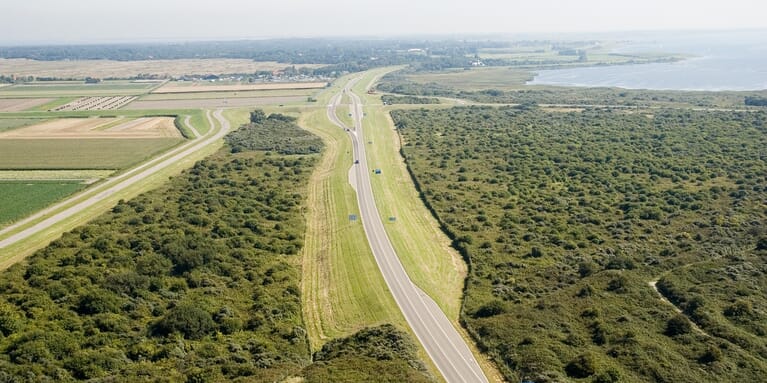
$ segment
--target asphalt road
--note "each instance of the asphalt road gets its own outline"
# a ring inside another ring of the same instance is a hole
[[[95,194],[75,205],[55,214],[26,229],[0,240],[0,248],[4,248],[45,230],[58,223],[77,214],[83,210],[138,182],[193,153],[221,138],[228,133],[231,127],[228,121],[222,116],[222,110],[218,110],[212,115],[221,123],[221,129],[213,134],[208,135],[191,142],[129,171],[108,181],[105,185],[101,185],[95,190]],[[79,195],[71,198],[42,211],[26,219],[0,231],[0,235],[40,217],[50,214],[80,197]],[[208,117],[211,124],[210,134],[214,132],[212,119],[209,112]]]
[[[335,112],[342,97],[342,92],[333,98],[327,109],[328,118],[335,124],[347,131],[353,142],[354,159],[359,161],[349,173],[354,173],[354,177],[350,177],[350,182],[355,183],[363,226],[376,261],[393,296],[415,334],[448,383],[467,382],[488,382],[482,370],[464,340],[435,302],[410,280],[395,251],[386,233],[374,200],[370,179],[371,173],[366,160],[362,121],[363,115],[361,99],[350,88],[360,79],[354,79],[347,84],[344,90],[352,100],[352,118],[355,126],[349,127],[339,120]],[[374,176],[387,176],[383,174]]]

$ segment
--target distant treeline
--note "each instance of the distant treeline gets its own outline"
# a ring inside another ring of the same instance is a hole
[[[421,97],[443,97],[464,99],[482,103],[515,104],[530,105],[534,104],[567,105],[577,106],[588,105],[597,105],[627,107],[639,107],[669,105],[676,106],[692,106],[704,108],[743,107],[744,96],[746,105],[767,105],[767,91],[736,92],[688,91],[662,91],[607,88],[592,88],[564,87],[543,89],[539,88],[532,88],[513,90],[485,89],[475,90],[460,90],[434,82],[426,83],[419,83],[409,80],[407,76],[410,71],[398,71],[384,76],[376,89],[382,92]]]
[[[428,97],[404,96],[383,95],[381,98],[383,103],[386,105],[401,104],[439,104],[440,100],[436,98]]]
[[[483,48],[503,47],[509,43],[485,41],[477,42],[455,40],[447,41],[403,40],[342,40],[320,39],[275,39],[271,40],[203,42],[148,44],[68,45],[0,47],[0,58],[22,58],[45,61],[66,60],[89,60],[104,59],[122,61],[172,59],[252,59],[258,61],[272,61],[289,64],[324,64],[328,67],[316,69],[313,74],[324,75],[335,72],[353,72],[381,66],[411,64],[418,68],[433,70],[451,67],[463,67],[471,65],[472,57]],[[485,60],[485,65],[500,65],[503,60]]]
[[[120,61],[194,59],[251,59],[257,61],[272,61],[291,65],[308,64],[323,64],[323,67],[307,70],[306,74],[318,76],[338,75],[342,73],[363,71],[376,67],[396,65],[409,65],[412,71],[436,71],[449,68],[463,68],[477,65],[486,66],[537,66],[556,67],[561,64],[559,60],[520,58],[481,58],[481,51],[485,49],[499,49],[522,45],[526,42],[453,40],[396,39],[386,40],[353,40],[313,38],[309,39],[282,39],[239,41],[221,41],[143,44],[55,45],[0,47],[0,58],[21,58],[45,61],[68,60],[115,60]],[[528,42],[536,46],[547,42]]]

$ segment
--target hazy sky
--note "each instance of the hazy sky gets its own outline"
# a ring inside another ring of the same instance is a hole
[[[175,40],[329,36],[383,36],[417,34],[454,34],[570,32],[590,32],[635,30],[767,28],[767,0],[630,0],[375,0],[218,0],[214,1],[192,0],[8,0],[0,14],[0,44],[105,42],[118,41]]]

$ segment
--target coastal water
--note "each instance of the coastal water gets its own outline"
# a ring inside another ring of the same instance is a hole
[[[528,85],[548,85],[602,87],[616,87],[632,89],[681,90],[760,90],[767,89],[767,31],[749,31],[751,32],[705,33],[674,36],[653,37],[647,40],[635,40],[616,49],[615,53],[631,53],[656,52],[691,54],[692,58],[678,62],[590,67],[539,71],[537,76]]]

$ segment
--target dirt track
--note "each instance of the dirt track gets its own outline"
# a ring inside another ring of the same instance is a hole
[[[181,137],[180,133],[174,124],[174,119],[169,117],[151,117],[125,121],[115,118],[78,118],[54,120],[22,128],[0,133],[0,139],[58,139],[119,138],[158,138]]]

